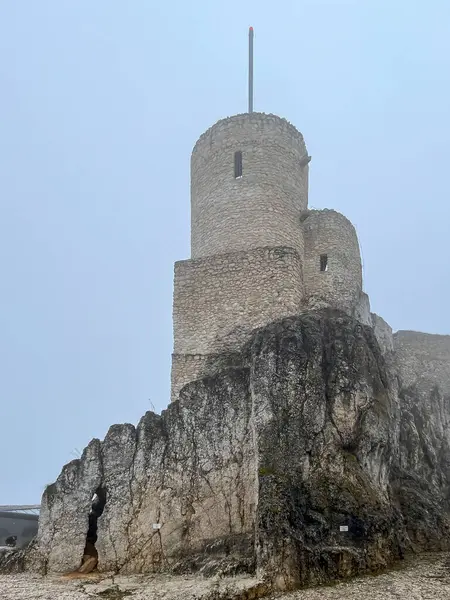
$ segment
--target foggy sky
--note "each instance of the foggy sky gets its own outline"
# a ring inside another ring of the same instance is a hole
[[[218,119],[247,109],[247,26],[255,26],[255,110],[284,115],[303,132],[310,155],[310,207],[339,209],[355,224],[362,247],[365,287],[374,310],[395,328],[450,334],[448,245],[450,213],[448,188],[450,123],[450,5],[447,1],[329,0],[168,1],[124,0],[16,0],[0,3],[0,384],[1,388],[0,503],[38,503],[44,487],[94,437],[103,437],[111,423],[136,422],[148,408],[164,409],[169,399],[173,261],[189,257],[189,156],[197,137]]]

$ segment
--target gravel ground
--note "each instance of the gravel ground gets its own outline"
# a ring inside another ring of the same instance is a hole
[[[144,576],[104,578],[95,575],[77,579],[68,577],[44,578],[28,574],[0,575],[0,600],[85,600],[89,599],[120,600],[127,598],[131,600],[197,600],[210,598],[224,592],[227,588],[235,593],[253,586],[257,580],[245,577],[216,580],[191,577]],[[344,583],[318,588],[303,590],[279,596],[280,599],[291,600],[450,600],[450,554],[421,555],[405,562],[399,568],[377,576],[366,576]]]
[[[424,600],[450,600],[450,554],[432,554],[409,560],[404,563],[395,570],[376,576],[366,576],[332,586],[299,591],[284,596],[284,600]]]

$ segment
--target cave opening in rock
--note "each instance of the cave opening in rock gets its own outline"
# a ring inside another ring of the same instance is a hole
[[[96,548],[98,524],[98,520],[101,516],[104,510],[106,502],[106,490],[100,486],[93,495],[91,508],[89,514],[88,529],[86,539],[86,543],[83,555],[82,564],[80,568],[80,572],[86,573],[90,572],[96,568],[98,560],[98,552]]]

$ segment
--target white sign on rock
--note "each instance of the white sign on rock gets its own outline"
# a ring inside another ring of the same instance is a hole
[[[154,530],[157,530],[161,529],[161,523],[153,523],[153,525],[152,526]]]
[[[346,525],[341,525],[340,527],[340,531],[343,532],[348,532],[348,526]]]

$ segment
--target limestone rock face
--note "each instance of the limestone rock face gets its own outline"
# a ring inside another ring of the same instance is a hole
[[[96,440],[87,448],[82,457],[66,466],[55,484],[47,489],[43,495],[38,542],[39,563],[48,571],[61,572],[77,570],[80,566],[88,528],[88,517],[93,495],[99,490],[105,491],[106,503],[97,523],[98,568],[102,571],[115,571],[124,573],[154,571],[165,569],[180,570],[203,569],[207,574],[210,563],[217,571],[223,559],[225,569],[251,571],[254,567],[254,520],[257,491],[257,472],[251,425],[251,409],[248,369],[237,369],[231,372],[193,384],[183,393],[183,402],[173,404],[160,416],[148,412],[136,428],[129,424],[112,426],[102,444]]]
[[[259,484],[258,527],[260,561],[266,571],[277,573],[277,587],[288,587],[294,584],[317,583],[342,575],[350,575],[362,570],[381,567],[401,552],[401,519],[390,498],[389,476],[397,450],[396,422],[399,410],[395,390],[389,383],[386,365],[371,329],[343,315],[324,312],[273,324],[256,335],[253,346],[252,374],[254,401],[263,417],[258,424]]]
[[[131,425],[113,425],[104,441],[93,440],[80,459],[65,466],[57,481],[46,489],[43,498],[38,538],[28,561],[46,572],[74,571],[80,568],[88,534],[94,540],[99,570],[126,573],[159,571],[215,573],[256,572],[278,588],[321,582],[383,567],[409,549],[446,548],[449,544],[449,401],[438,385],[418,391],[403,384],[396,366],[396,354],[389,342],[381,350],[373,329],[338,311],[322,310],[284,319],[257,331],[240,354],[222,355],[209,362],[209,376],[184,386],[177,401],[159,416],[148,412],[136,428]],[[91,514],[94,494],[105,499],[98,519]]]
[[[445,549],[449,546],[450,530],[446,516],[450,511],[450,337],[410,332],[397,332],[394,337],[395,361],[402,385],[400,396],[401,411],[399,448],[400,454],[395,483],[396,493],[411,541],[420,548],[426,546],[433,550]]]

